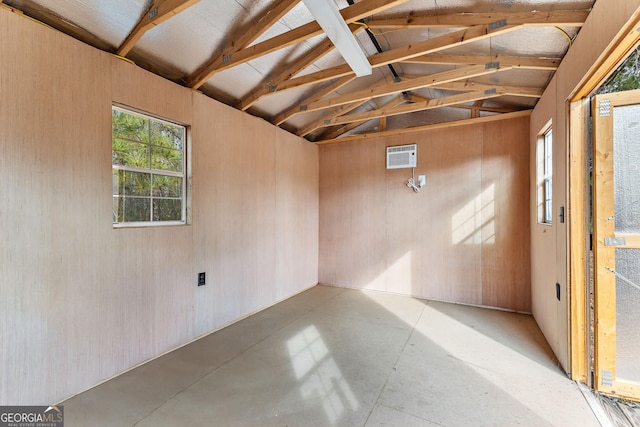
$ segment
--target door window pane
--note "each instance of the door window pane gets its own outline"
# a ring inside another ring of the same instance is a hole
[[[616,248],[616,260],[616,379],[640,384],[640,249]]]
[[[614,206],[615,232],[620,233],[640,233],[640,105],[630,105],[628,106],[615,107],[613,116],[614,122]]]

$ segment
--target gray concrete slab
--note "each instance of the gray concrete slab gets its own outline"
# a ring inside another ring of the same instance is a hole
[[[395,295],[318,286],[310,290],[155,360],[64,402],[66,425],[153,426],[384,426],[599,426],[598,422],[577,386],[556,365],[555,358],[531,316],[458,305],[427,301]]]

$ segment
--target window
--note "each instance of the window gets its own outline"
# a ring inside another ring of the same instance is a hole
[[[165,225],[184,224],[186,212],[186,178],[185,171],[186,165],[185,152],[186,130],[184,126],[114,106],[112,110],[112,163],[113,185],[113,224],[117,226],[124,225]]]
[[[553,169],[552,146],[552,130],[549,124],[544,132],[539,135],[537,151],[538,199],[538,222],[545,224],[552,224],[552,175]]]

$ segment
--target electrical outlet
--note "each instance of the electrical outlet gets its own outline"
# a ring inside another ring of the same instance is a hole
[[[206,279],[205,272],[200,272],[202,273],[198,273],[198,286],[204,286],[206,283]]]

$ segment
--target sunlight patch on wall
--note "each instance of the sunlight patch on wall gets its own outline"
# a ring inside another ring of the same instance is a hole
[[[495,243],[495,184],[492,184],[469,202],[452,216],[452,240],[453,244],[491,244]]]
[[[357,410],[359,406],[357,399],[340,370],[316,327],[312,325],[306,328],[287,341],[287,346],[296,377],[301,383],[300,390],[301,396],[305,399],[321,399],[323,408],[330,424],[334,424],[344,416],[347,412],[351,413]]]

